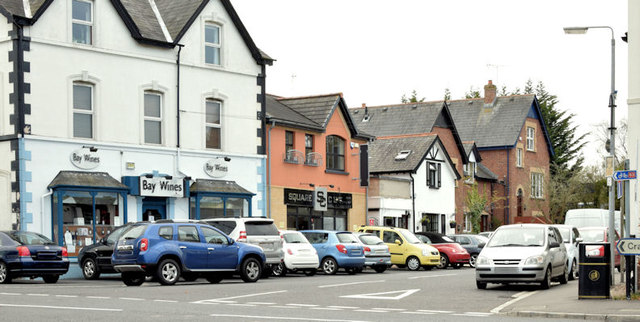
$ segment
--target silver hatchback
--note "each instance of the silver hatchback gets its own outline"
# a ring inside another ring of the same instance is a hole
[[[354,234],[362,244],[365,255],[365,266],[369,266],[378,273],[384,272],[387,268],[391,266],[391,255],[388,246],[378,237],[374,234],[357,232],[352,234]]]
[[[552,280],[557,280],[562,284],[566,284],[569,277],[567,252],[560,233],[557,228],[550,225],[540,224],[513,224],[499,227],[478,256],[476,264],[476,284],[478,289],[485,289],[488,283],[540,283],[543,289],[549,289]]]

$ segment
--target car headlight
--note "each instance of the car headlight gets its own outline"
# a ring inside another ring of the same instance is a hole
[[[488,257],[482,256],[478,256],[476,260],[476,265],[491,265],[492,263],[492,262]]]
[[[540,255],[536,255],[538,256],[534,256],[527,258],[527,260],[525,261],[525,265],[540,265],[544,263],[544,256]]]

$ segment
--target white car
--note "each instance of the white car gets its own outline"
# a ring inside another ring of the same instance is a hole
[[[567,251],[569,267],[569,280],[573,280],[577,278],[578,274],[578,259],[579,249],[578,244],[583,241],[580,235],[579,231],[576,227],[569,225],[562,225],[558,224],[553,226],[557,228],[560,232]]]
[[[304,271],[305,275],[312,276],[316,274],[317,269],[319,266],[319,258],[316,250],[303,234],[297,231],[284,230],[280,232],[283,239],[284,260],[282,264],[273,267],[273,275],[278,276],[285,276],[288,271]]]

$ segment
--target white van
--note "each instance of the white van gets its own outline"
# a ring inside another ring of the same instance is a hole
[[[609,209],[593,209],[587,208],[585,209],[572,209],[568,210],[565,216],[564,224],[576,227],[576,228],[589,227],[609,227]],[[620,212],[615,210],[614,214],[615,228],[619,230],[620,222]]]

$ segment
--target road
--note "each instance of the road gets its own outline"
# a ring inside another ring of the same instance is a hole
[[[290,274],[285,277],[264,279],[254,283],[244,283],[238,278],[226,280],[219,284],[210,284],[203,279],[192,282],[180,282],[173,286],[163,286],[150,280],[139,287],[126,287],[115,274],[96,281],[88,281],[80,279],[61,280],[56,284],[45,284],[40,280],[17,280],[12,284],[0,286],[0,310],[4,319],[25,321],[62,320],[123,321],[176,321],[180,320],[199,321],[228,321],[232,320],[253,321],[408,321],[418,320],[441,321],[512,321],[514,317],[495,315],[491,311],[520,295],[536,290],[536,286],[491,286],[486,290],[476,290],[473,268],[410,272],[402,269],[391,269],[379,275],[370,269],[354,276],[341,272],[332,277],[319,273],[311,278],[300,274]],[[533,321],[533,319],[517,319],[521,321]],[[567,287],[565,284],[552,287]]]

